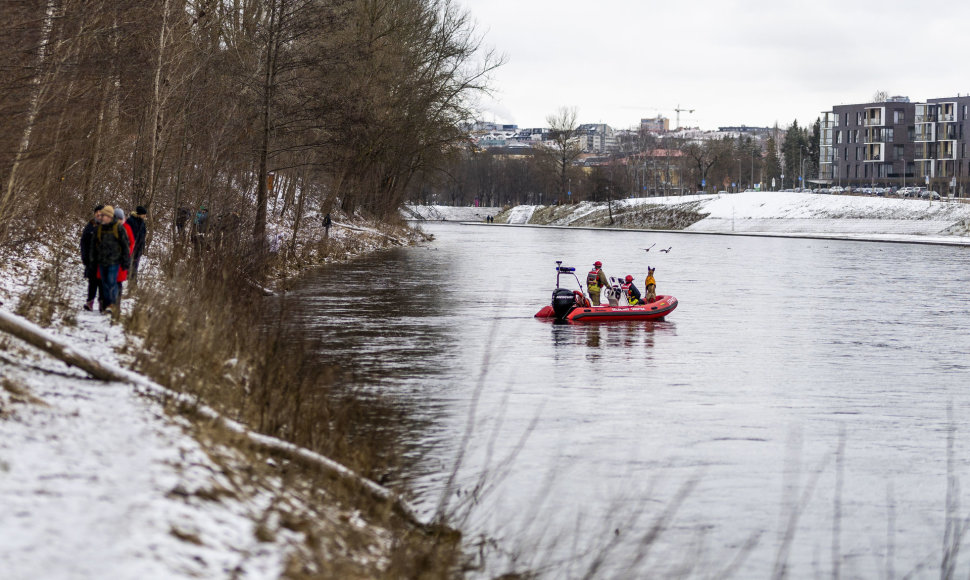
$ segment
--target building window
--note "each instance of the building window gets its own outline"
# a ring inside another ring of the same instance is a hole
[[[843,142],[843,135],[842,131],[837,131],[837,144],[842,144]]]
[[[894,153],[894,159],[898,160],[902,158],[904,154],[904,146],[902,145],[894,145],[893,149]]]
[[[863,123],[863,112],[858,112],[857,114],[856,125],[860,127]]]
[[[905,121],[905,111],[901,109],[895,109],[894,112],[894,124],[898,124]]]

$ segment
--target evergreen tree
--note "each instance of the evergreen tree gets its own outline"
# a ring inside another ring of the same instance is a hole
[[[811,162],[811,168],[806,166],[806,175],[816,179],[819,175],[818,171],[820,162],[820,146],[821,124],[820,118],[817,118],[812,128],[812,132],[809,138],[808,148],[808,152]]]
[[[785,187],[804,187],[798,182],[798,178],[802,173],[802,168],[811,163],[809,152],[809,137],[806,131],[799,126],[796,119],[787,130],[782,144],[783,166],[783,173],[785,177]]]
[[[780,161],[778,155],[778,150],[776,141],[774,137],[769,137],[766,143],[766,151],[764,161],[764,180],[767,188],[771,187],[772,178],[776,181],[775,189],[781,189],[781,180],[782,170]]]

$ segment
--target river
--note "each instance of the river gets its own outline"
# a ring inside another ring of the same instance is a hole
[[[327,365],[339,365],[353,388],[374,392],[407,412],[396,429],[407,439],[408,479],[420,510],[433,514],[445,489],[469,537],[490,537],[486,575],[507,567],[540,567],[547,577],[581,577],[603,556],[603,577],[769,577],[785,569],[790,576],[939,577],[948,515],[967,518],[970,465],[970,250],[960,247],[702,235],[501,227],[434,223],[421,226],[436,239],[425,246],[394,250],[312,272],[292,293],[303,307],[297,323]],[[676,295],[681,305],[666,321],[561,325],[531,318],[550,299],[557,259],[576,267],[581,278],[596,259],[610,276],[633,274],[640,286],[648,265],[655,266],[659,293]],[[954,560],[960,575],[970,573],[970,555]],[[453,486],[448,477],[460,454]]]

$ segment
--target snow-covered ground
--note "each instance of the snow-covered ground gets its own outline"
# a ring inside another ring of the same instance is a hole
[[[512,224],[527,224],[531,219],[535,211],[538,206],[530,205],[520,205],[511,209],[508,218],[507,223]]]
[[[459,207],[435,205],[426,206],[420,205],[408,205],[403,208],[402,213],[406,219],[412,219],[434,221],[484,221],[487,216],[494,216],[502,211],[502,208],[494,207]]]
[[[64,578],[163,579],[172,578],[279,578],[295,554],[306,556],[309,535],[284,522],[304,522],[312,509],[313,545],[337,560],[351,560],[362,569],[381,569],[390,541],[387,531],[367,524],[354,510],[334,505],[307,507],[293,481],[283,482],[271,464],[254,476],[252,457],[224,444],[207,440],[190,420],[168,411],[163,403],[128,384],[101,382],[0,332],[0,579]],[[80,310],[87,282],[81,278],[79,260],[71,253],[59,296],[45,295],[43,301],[67,301],[47,330],[106,365],[129,367],[125,350],[137,346],[119,324],[98,313]],[[0,309],[13,313],[51,257],[50,247],[33,246],[0,258]],[[363,540],[349,549],[339,536],[349,531]],[[143,265],[143,276],[152,274],[150,257]],[[122,301],[126,314],[134,305],[134,298]],[[334,238],[346,235],[346,228],[337,228]],[[326,491],[316,488],[311,493],[319,498]]]
[[[691,232],[784,234],[793,235],[833,235],[851,238],[871,237],[875,239],[905,238],[910,236],[937,237],[950,240],[967,235],[970,228],[970,205],[954,201],[930,201],[926,200],[776,192],[749,192],[731,195],[703,195],[625,199],[614,202],[613,213],[627,213],[650,209],[688,210],[704,217],[684,229]],[[558,212],[549,225],[579,225],[582,220],[607,212],[607,203],[583,202],[570,207],[566,213]],[[518,206],[510,209],[508,223],[529,223],[537,208],[533,206]],[[627,220],[624,227],[636,226]]]

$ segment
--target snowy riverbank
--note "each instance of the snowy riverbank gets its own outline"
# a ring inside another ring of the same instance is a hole
[[[678,230],[701,233],[735,233],[824,236],[881,239],[932,238],[960,241],[970,233],[970,204],[924,200],[774,192],[749,192],[738,194],[623,199],[612,203],[613,224],[610,219],[610,208],[606,202],[583,202],[575,205],[557,206],[516,206],[499,215],[495,221],[516,224]]]
[[[194,413],[183,414],[170,400],[142,393],[131,384],[99,381],[6,334],[0,334],[0,568],[5,578],[276,578],[294,573],[327,575],[328,570],[342,570],[362,578],[387,567],[395,541],[392,531],[361,513],[369,509],[335,500],[326,485],[297,478],[297,470],[283,457],[269,457],[233,440]],[[141,341],[126,334],[122,324],[96,312],[80,310],[86,286],[72,238],[58,243],[28,244],[0,258],[0,309],[42,322],[47,332],[105,365],[132,369]],[[383,228],[339,223],[331,234],[331,249],[339,260],[384,246],[406,243],[401,232],[386,233]],[[156,276],[154,257],[162,251],[157,245],[142,264],[144,278]],[[322,226],[308,224],[299,242],[321,239]],[[123,319],[139,308],[137,293],[123,302]],[[307,266],[331,258],[302,251]],[[279,224],[272,224],[270,232],[287,231]]]
[[[503,210],[499,207],[459,207],[436,205],[407,205],[402,208],[401,212],[405,219],[423,221],[480,221],[484,222],[487,216],[495,216]]]

